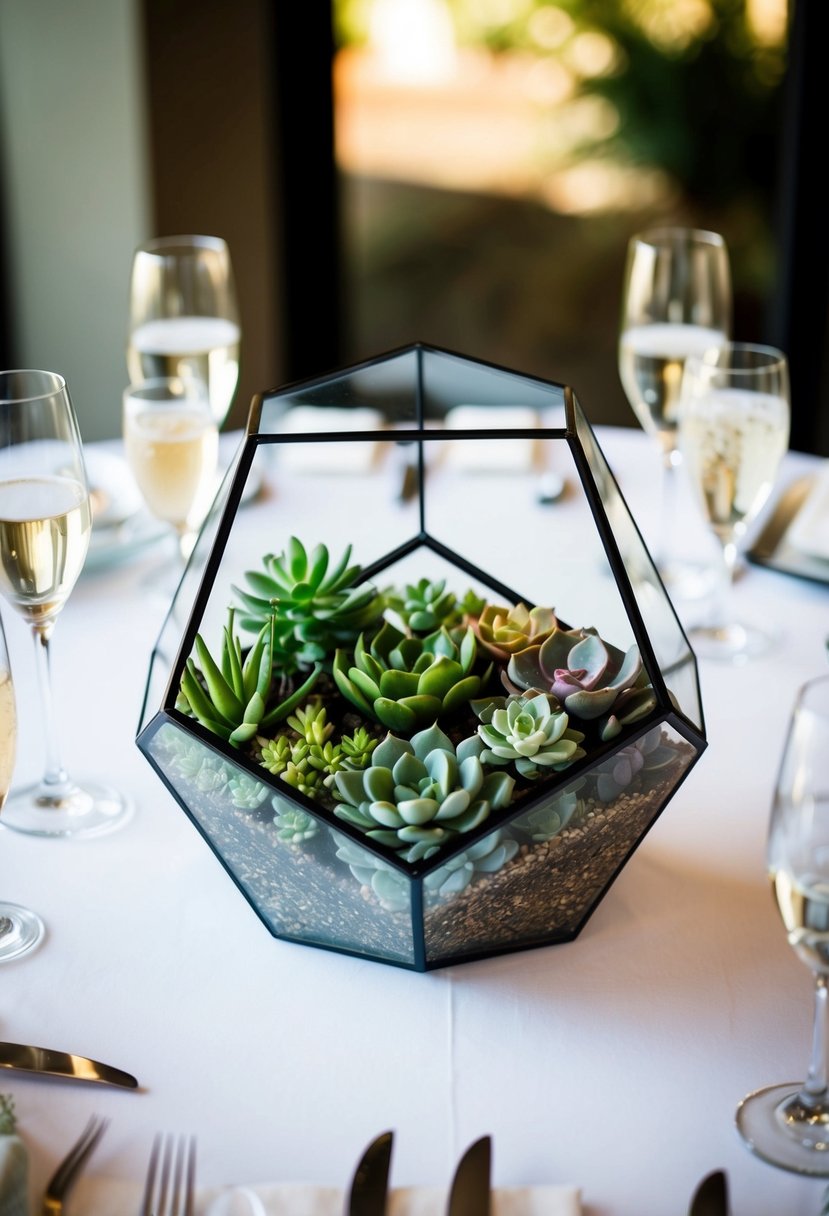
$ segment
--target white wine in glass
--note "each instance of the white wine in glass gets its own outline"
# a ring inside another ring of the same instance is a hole
[[[815,985],[815,1011],[811,1061],[805,1081],[771,1085],[744,1098],[737,1110],[737,1127],[750,1148],[766,1162],[797,1173],[829,1178],[829,1081],[827,1051],[829,1028],[829,677],[823,676],[804,685],[798,693],[792,713],[773,801],[768,833],[767,860],[772,890],[790,945],[813,974]]]
[[[159,238],[142,245],[134,254],[130,286],[127,370],[133,384],[162,377],[199,382],[205,386],[215,422],[220,428],[229,412],[238,383],[240,350],[240,328],[233,274],[228,247],[223,239],[199,234]]]
[[[15,759],[17,728],[16,711],[13,685],[2,621],[0,619],[0,812],[3,807],[11,782]],[[44,936],[44,925],[36,914],[17,904],[0,899],[0,962],[10,961],[34,948]]]
[[[128,386],[123,395],[123,435],[127,461],[148,507],[155,517],[171,525],[178,539],[180,558],[177,574],[179,578],[189,556],[198,531],[214,495],[218,460],[218,429],[202,384],[198,381],[167,377]]]
[[[60,759],[51,695],[49,646],[55,623],[83,567],[91,532],[91,510],[80,436],[74,411],[63,377],[49,371],[19,370],[0,373],[0,593],[30,626],[34,641],[46,750],[45,772],[40,783],[9,795],[3,816],[6,825],[20,831],[43,835],[87,834],[110,830],[125,819],[132,806],[120,793],[96,782],[71,781]]]
[[[624,281],[618,357],[620,377],[625,394],[643,429],[658,441],[662,459],[662,483],[661,532],[654,552],[657,565],[670,590],[681,596],[694,593],[692,573],[670,557],[674,519],[675,470],[680,460],[677,438],[680,387],[686,359],[726,342],[730,333],[732,305],[729,259],[725,242],[719,234],[691,228],[666,227],[635,234],[629,242]]]
[[[679,438],[687,476],[705,518],[720,543],[723,557],[721,588],[711,623],[688,631],[698,655],[740,661],[766,649],[773,638],[768,630],[733,618],[730,602],[733,576],[740,545],[748,526],[768,500],[788,444],[790,420],[788,363],[784,354],[776,348],[747,343],[732,343],[687,361],[682,383]]]

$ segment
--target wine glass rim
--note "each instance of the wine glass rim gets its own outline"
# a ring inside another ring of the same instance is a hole
[[[664,244],[670,241],[676,241],[679,237],[688,238],[700,244],[705,244],[725,248],[725,240],[722,234],[706,229],[680,225],[659,225],[635,233],[631,238],[631,243],[646,245]]]
[[[63,376],[55,372],[39,369],[23,368],[25,369],[11,369],[0,372],[0,405],[20,404],[44,400],[57,394],[66,391],[66,382]],[[14,377],[41,377],[43,383],[49,382],[51,387],[43,388],[39,391],[17,392],[13,395],[9,395],[7,390],[4,386],[4,382]]]
[[[197,251],[204,249],[211,249],[217,252],[226,252],[228,248],[227,243],[224,238],[203,234],[179,234],[152,238],[140,245],[137,249],[137,253],[157,254],[168,253],[172,250]]]
[[[778,348],[767,344],[742,341],[729,341],[710,347],[703,352],[690,355],[685,363],[720,370],[736,377],[742,375],[751,375],[758,371],[769,372],[777,368],[784,369],[788,363],[786,354]],[[767,361],[751,366],[741,366],[730,360],[723,363],[718,362],[718,355],[749,354],[763,355]]]

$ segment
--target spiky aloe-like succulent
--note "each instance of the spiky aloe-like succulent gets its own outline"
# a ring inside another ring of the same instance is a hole
[[[599,719],[601,739],[608,740],[618,735],[624,725],[637,721],[653,708],[656,698],[644,668],[638,646],[632,645],[626,653],[604,641],[594,629],[561,630],[557,628],[542,644],[532,646],[511,657],[507,671],[508,680],[519,689],[549,692],[560,701],[572,716],[585,720]]]
[[[342,771],[334,774],[334,785],[343,803],[334,809],[337,816],[363,830],[370,839],[399,851],[408,862],[431,856],[444,844],[484,823],[491,811],[508,805],[515,781],[506,773],[485,772],[480,760],[481,744],[476,735],[461,742],[456,748],[436,724],[407,740],[389,734],[373,752],[370,765],[363,771]]]
[[[596,781],[596,794],[601,802],[610,802],[631,785],[640,774],[649,774],[669,769],[677,762],[678,756],[676,749],[665,742],[660,727],[654,727],[646,735],[620,750],[593,770]]]
[[[529,609],[524,603],[520,602],[511,607],[487,603],[473,626],[481,644],[498,659],[506,660],[512,655],[544,640],[558,627],[554,609],[537,606]]]
[[[187,659],[176,704],[181,711],[190,713],[206,728],[236,748],[248,742],[261,730],[267,730],[288,715],[308,693],[318,677],[321,667],[317,663],[302,685],[267,709],[267,702],[271,698],[273,637],[274,623],[272,616],[263,627],[243,661],[241,643],[234,628],[234,609],[230,607],[218,662],[214,659],[200,634],[196,635],[195,646],[198,666],[192,656]]]
[[[536,779],[553,771],[561,771],[586,753],[579,745],[585,737],[582,733],[569,727],[569,717],[559,704],[541,692],[530,695],[513,694],[505,698],[496,698],[472,704],[473,709],[481,721],[478,732],[484,746],[480,759],[487,764],[502,766],[513,762],[518,772],[526,778]]]
[[[276,646],[284,662],[304,670],[319,662],[328,662],[336,647],[352,644],[359,633],[378,622],[384,607],[384,599],[370,582],[359,582],[363,567],[349,564],[352,546],[348,544],[336,566],[330,567],[328,547],[319,543],[310,554],[296,537],[292,537],[283,553],[266,555],[263,560],[264,570],[245,572],[248,589],[233,588],[243,610],[239,625],[250,631],[259,630],[272,614],[276,620]]]
[[[340,692],[366,715],[374,718],[390,729],[406,733],[455,711],[481,692],[490,676],[491,664],[479,675],[472,671],[478,654],[474,631],[468,626],[457,643],[444,627],[424,638],[407,637],[386,621],[369,641],[361,634],[352,654],[344,650],[336,651],[332,672]]]

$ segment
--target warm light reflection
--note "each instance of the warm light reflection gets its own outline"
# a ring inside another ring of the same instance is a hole
[[[575,25],[571,16],[559,7],[552,5],[547,5],[534,11],[528,19],[528,33],[533,42],[542,50],[555,50],[562,46],[575,30]]]
[[[715,19],[710,0],[627,0],[626,6],[631,16],[651,41],[657,46],[668,52],[680,52],[712,28]]]
[[[445,0],[373,0],[368,23],[369,41],[376,54],[380,73],[389,80],[403,83],[428,84],[451,79],[455,70],[455,45],[453,24]]]
[[[618,53],[616,45],[610,37],[598,31],[585,31],[574,37],[566,50],[567,61],[580,76],[586,78],[601,76],[613,70],[618,62]]]
[[[746,15],[748,23],[757,42],[766,46],[781,46],[786,37],[788,14],[787,0],[746,0]]]

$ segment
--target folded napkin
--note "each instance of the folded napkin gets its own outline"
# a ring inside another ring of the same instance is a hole
[[[786,539],[796,548],[809,555],[829,560],[829,461],[825,461],[815,479],[807,497],[789,528]]]
[[[263,1184],[247,1188],[259,1197],[268,1216],[343,1216],[345,1194],[341,1188],[299,1184]],[[492,1216],[581,1216],[579,1188],[568,1185],[551,1185],[537,1187],[493,1188]],[[76,1209],[88,1216],[135,1216],[139,1204],[141,1185],[87,1174],[79,1179],[73,1200]],[[445,1216],[447,1188],[435,1187],[392,1188],[387,1216]],[[205,1188],[197,1193],[196,1216],[207,1216],[212,1203],[227,1190]]]

